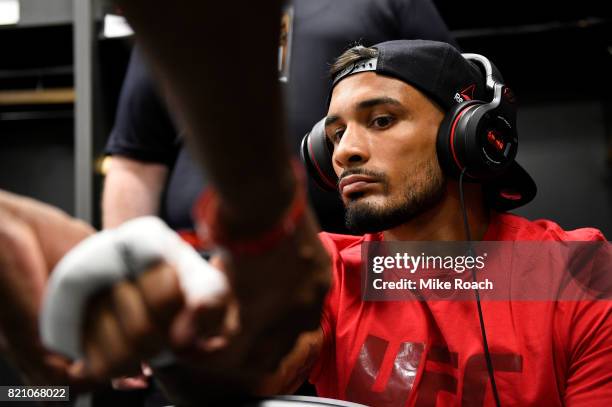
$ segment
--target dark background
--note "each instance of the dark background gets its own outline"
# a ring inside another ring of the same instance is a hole
[[[536,179],[539,189],[536,200],[515,212],[531,218],[547,217],[556,221],[566,228],[593,226],[602,229],[608,238],[612,235],[612,110],[611,106],[612,40],[611,21],[603,6],[604,2],[589,1],[575,2],[535,2],[435,1],[439,9],[464,51],[480,53],[490,57],[503,73],[506,81],[516,92],[519,102],[518,124],[520,144],[518,159]]]

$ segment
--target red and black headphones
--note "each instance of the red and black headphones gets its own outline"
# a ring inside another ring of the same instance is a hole
[[[455,98],[461,98],[455,106],[447,113],[440,126],[437,138],[437,152],[440,165],[447,175],[457,177],[466,166],[466,179],[483,183],[505,173],[514,161],[517,153],[518,143],[516,128],[516,107],[513,93],[503,82],[501,75],[497,69],[486,57],[476,54],[462,54],[464,58],[481,66],[485,72],[487,93],[492,95],[492,100],[488,102],[477,100],[464,100],[464,96],[457,94]],[[323,118],[304,137],[301,144],[301,156],[309,174],[320,188],[330,191],[336,190],[338,179],[332,164],[333,146],[325,135]]]
[[[485,181],[498,177],[506,172],[516,157],[518,146],[518,139],[516,129],[516,103],[512,92],[503,82],[501,75],[497,69],[486,57],[476,54],[461,54],[466,59],[474,62],[484,67],[486,91],[492,97],[492,101],[487,103],[479,100],[465,100],[452,107],[443,120],[438,131],[437,142],[437,153],[440,164],[445,173],[457,178],[465,167],[467,180],[478,181]]]

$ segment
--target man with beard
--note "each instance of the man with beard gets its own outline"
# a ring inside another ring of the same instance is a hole
[[[332,285],[323,313],[317,359],[309,375],[319,395],[353,401],[375,406],[486,405],[608,405],[612,399],[612,372],[601,364],[612,348],[609,301],[562,302],[544,301],[431,301],[364,301],[364,242],[399,241],[606,241],[600,231],[588,228],[566,232],[549,220],[532,221],[504,212],[529,202],[535,194],[535,185],[528,174],[514,160],[516,149],[514,98],[494,66],[480,56],[463,57],[458,51],[440,42],[420,41],[390,41],[370,48],[358,46],[341,55],[332,68],[333,83],[327,116],[303,141],[303,154],[309,170],[324,188],[336,185],[345,205],[347,227],[362,237],[320,234],[334,264]],[[552,275],[554,266],[535,269],[542,275]],[[481,109],[491,109],[479,118],[487,127],[477,126]],[[469,138],[470,129],[486,136]],[[469,143],[479,142],[477,149]]]
[[[482,57],[465,58],[451,46],[437,42],[417,40],[384,42],[371,48],[358,46],[343,53],[332,68],[333,82],[327,115],[303,141],[303,154],[310,173],[329,188],[337,187],[347,209],[346,224],[362,237],[324,233],[318,235],[331,259],[331,288],[326,297],[319,329],[301,334],[274,374],[260,379],[290,349],[300,325],[315,308],[317,288],[325,286],[325,258],[320,256],[311,217],[305,207],[303,186],[285,173],[285,203],[276,208],[277,220],[253,231],[236,220],[254,212],[229,210],[219,192],[213,191],[202,197],[196,212],[201,231],[226,250],[225,267],[231,274],[244,330],[225,335],[222,345],[201,349],[198,358],[191,353],[174,367],[155,370],[159,378],[179,400],[202,401],[211,396],[227,397],[237,385],[260,394],[290,394],[307,378],[315,385],[318,395],[376,406],[489,405],[539,405],[608,406],[612,401],[612,328],[609,290],[602,301],[472,301],[365,301],[362,296],[363,244],[370,242],[406,241],[540,241],[561,242],[606,240],[598,230],[589,228],[567,231],[547,219],[533,222],[504,212],[529,202],[535,194],[535,185],[528,174],[514,160],[516,148],[511,92],[500,82],[500,74]],[[115,290],[105,298],[112,304],[89,309],[85,333],[86,360],[101,374],[120,373],[120,367],[146,358],[134,343],[142,343],[152,331],[146,329],[107,341],[109,318],[117,326],[144,325],[113,309],[112,301],[128,304],[140,295],[151,298],[160,285],[151,285],[140,293]],[[481,106],[497,109],[477,151],[482,162],[469,155],[468,140],[459,134],[470,126],[459,118],[475,117]],[[197,326],[182,337],[182,343],[197,343]],[[228,317],[214,331],[227,333]],[[228,160],[210,166],[219,169],[236,163]],[[553,272],[545,267],[533,274],[548,276]],[[154,327],[154,317],[137,313]],[[181,348],[166,340],[164,344],[180,352]],[[295,179],[300,180],[298,167],[294,166]],[[280,316],[270,318],[271,309]],[[270,141],[265,149],[277,147]]]

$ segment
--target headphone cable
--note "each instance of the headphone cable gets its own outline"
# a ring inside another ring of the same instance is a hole
[[[486,363],[496,407],[501,407],[499,396],[494,376],[494,371],[488,344],[484,321],[479,292],[477,286],[474,290],[475,294],[481,333]],[[459,187],[460,203],[462,211],[464,224],[464,228],[469,248],[470,255],[473,255],[474,251],[472,245],[472,239],[464,197],[463,182],[467,167],[464,167],[459,178]],[[471,269],[473,282],[477,282],[476,273],[473,267]]]

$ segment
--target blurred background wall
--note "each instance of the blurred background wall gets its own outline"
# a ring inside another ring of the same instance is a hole
[[[536,2],[520,1],[509,3],[477,1],[459,2],[437,0],[436,4],[464,51],[486,54],[499,67],[507,82],[517,94],[519,103],[518,124],[520,145],[518,158],[533,175],[540,189],[535,201],[515,212],[531,218],[547,217],[570,229],[587,226],[595,226],[603,230],[609,239],[612,234],[612,41],[611,21],[602,3],[590,0],[575,2]]]

